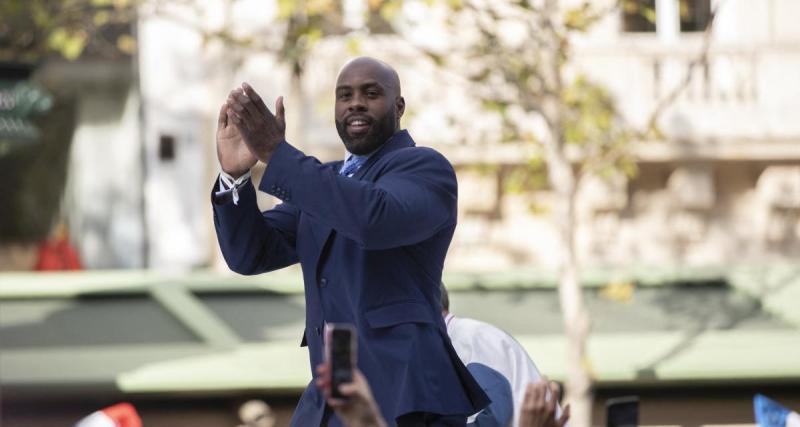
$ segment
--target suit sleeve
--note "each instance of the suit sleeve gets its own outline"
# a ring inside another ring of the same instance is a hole
[[[506,427],[511,423],[513,412],[513,400],[511,388],[509,381],[501,374],[495,370],[485,365],[478,363],[469,363],[467,368],[479,384],[491,401],[491,404],[476,414],[470,417],[467,424],[468,427]]]
[[[413,244],[424,240],[456,222],[457,198],[457,184],[454,170],[448,161],[438,153],[428,148],[401,149],[386,154],[388,160],[379,178],[374,183],[340,176],[335,170],[304,154],[283,141],[273,154],[259,188],[294,205],[301,211],[358,243],[366,249],[385,249]]]
[[[296,263],[298,259],[295,248],[298,212],[295,207],[287,203],[283,203],[268,211],[260,212],[257,205],[255,191],[250,183],[240,188],[239,193],[240,199],[237,206],[232,203],[216,204],[212,202],[215,228],[218,240],[223,256],[231,270],[241,274],[250,275],[279,269]]]

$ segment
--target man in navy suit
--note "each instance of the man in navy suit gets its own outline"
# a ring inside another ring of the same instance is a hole
[[[338,76],[335,95],[335,125],[348,153],[345,161],[323,164],[285,142],[284,100],[277,98],[274,116],[256,92],[246,83],[232,92],[220,110],[217,149],[222,171],[213,205],[216,230],[221,250],[230,269],[242,274],[257,274],[301,263],[305,285],[306,323],[302,344],[308,346],[312,371],[323,362],[323,330],[326,323],[352,323],[357,329],[358,367],[367,379],[384,418],[399,425],[464,425],[466,417],[487,405],[488,399],[453,350],[442,318],[439,286],[445,257],[456,226],[457,184],[453,168],[441,154],[429,148],[417,147],[408,132],[399,127],[405,106],[397,73],[386,63],[362,56],[347,63]],[[312,381],[301,397],[291,424],[298,426],[341,425]],[[277,207],[262,213],[257,209],[254,186],[248,185],[250,169],[259,159],[268,165],[258,189],[283,200]]]

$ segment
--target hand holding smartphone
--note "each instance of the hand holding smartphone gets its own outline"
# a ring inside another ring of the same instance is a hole
[[[346,398],[339,391],[339,385],[345,383],[349,383],[353,381],[353,370],[356,365],[356,334],[354,326],[350,324],[338,323],[326,324],[325,331],[325,355],[326,361],[330,367],[329,373],[330,377],[331,397],[338,398]]]

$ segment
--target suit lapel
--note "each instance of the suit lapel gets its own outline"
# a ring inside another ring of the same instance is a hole
[[[326,244],[333,230],[328,226],[309,216],[308,215],[307,220],[316,245],[317,251],[313,260],[314,269],[316,275],[318,265]],[[338,161],[329,164],[333,170],[337,175],[343,164],[343,161]]]
[[[369,158],[358,170],[351,178],[360,180],[365,177],[368,171],[377,161],[388,153],[398,149],[414,146],[415,143],[406,130],[401,130],[396,133],[371,156]]]
[[[388,153],[395,150],[408,147],[413,147],[415,143],[406,130],[402,130],[396,133],[373,154],[358,170],[350,179],[362,180],[366,176],[368,171],[377,161]],[[320,262],[326,254],[328,244],[334,231],[333,229],[314,220],[309,220],[315,225],[311,227],[316,242],[320,251],[315,258],[314,263],[315,279],[319,280],[319,268]],[[331,164],[337,174],[343,163],[344,162],[340,161]]]

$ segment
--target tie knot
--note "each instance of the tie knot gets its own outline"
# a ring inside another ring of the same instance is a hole
[[[350,176],[356,172],[363,164],[365,159],[359,156],[352,155],[346,159],[339,173],[344,176]]]

